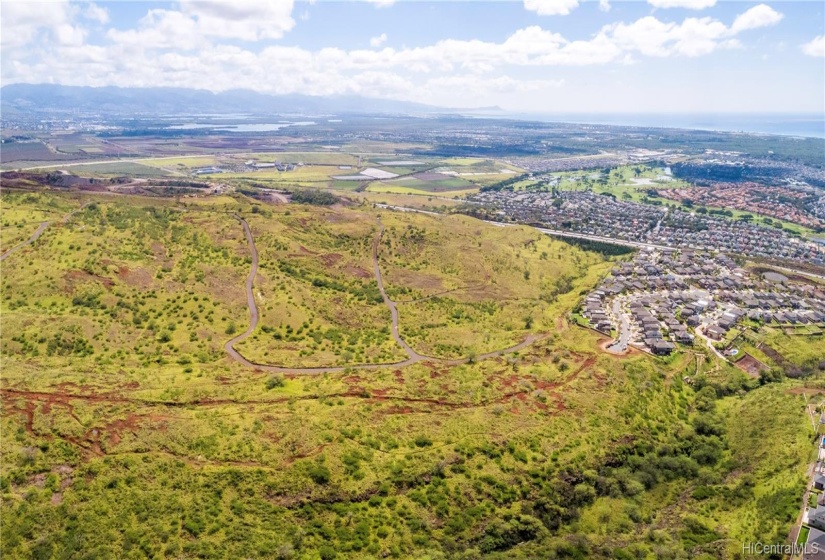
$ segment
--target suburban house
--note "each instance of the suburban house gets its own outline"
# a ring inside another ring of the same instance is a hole
[[[825,560],[825,532],[824,532],[812,527],[810,530],[803,555],[803,560]]]
[[[810,527],[815,528],[821,531],[825,531],[825,506],[816,506],[818,507],[808,510],[808,518],[807,522]]]

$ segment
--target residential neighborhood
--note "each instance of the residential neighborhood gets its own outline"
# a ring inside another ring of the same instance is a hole
[[[746,320],[755,323],[790,326],[805,325],[820,333],[825,324],[825,291],[808,284],[793,282],[783,275],[773,272],[755,274],[741,267],[731,258],[723,254],[713,254],[703,251],[647,248],[638,252],[631,261],[622,263],[614,268],[609,276],[584,298],[580,311],[589,326],[616,339],[606,350],[622,354],[631,346],[658,355],[667,355],[681,346],[690,346],[698,341],[717,352],[730,344],[714,344],[729,340],[734,327]]]
[[[794,236],[783,230],[743,221],[733,221],[720,217],[658,206],[616,200],[611,196],[586,191],[520,192],[502,190],[481,192],[468,198],[471,205],[466,212],[483,215],[496,221],[525,223],[555,230],[706,252],[719,252],[759,258],[779,259],[818,265],[825,265],[825,245]]]

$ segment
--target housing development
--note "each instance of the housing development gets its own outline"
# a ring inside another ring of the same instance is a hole
[[[749,366],[755,358],[739,353],[735,346],[736,339],[744,333],[747,324],[754,333],[764,324],[820,336],[825,325],[825,289],[804,283],[793,282],[783,275],[773,272],[753,274],[725,255],[690,250],[656,249],[642,249],[633,260],[613,269],[608,277],[584,299],[581,312],[591,327],[610,335],[615,335],[616,342],[606,347],[609,351],[624,352],[632,345],[656,354],[669,354],[679,345],[692,345],[697,339],[715,351],[721,350],[736,361],[746,357]],[[767,365],[760,363],[755,372]]]
[[[694,211],[615,200],[614,196],[578,191],[533,192],[491,191],[475,194],[468,199],[472,204],[467,211],[477,215],[486,215],[492,219],[531,224],[554,230],[565,231],[604,238],[703,251],[718,251],[750,257],[776,258],[819,265],[825,264],[825,244],[803,240],[776,229],[741,220],[730,220]]]

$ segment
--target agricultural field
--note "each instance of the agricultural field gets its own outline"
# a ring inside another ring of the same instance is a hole
[[[43,143],[39,141],[33,142],[16,142],[8,143],[4,142],[0,151],[0,159],[6,168],[14,169],[20,167],[25,167],[38,162],[53,162],[71,158],[71,155],[57,153],[51,150]]]
[[[794,393],[803,382],[789,380],[763,385],[698,347],[663,359],[636,352],[620,357],[601,352],[604,337],[568,322],[569,309],[614,265],[610,258],[538,234],[525,227],[496,227],[465,216],[431,216],[373,208],[370,200],[441,205],[445,201],[394,194],[345,193],[361,203],[324,206],[262,204],[236,194],[176,200],[112,195],[2,192],[0,202],[9,223],[45,216],[50,222],[39,239],[3,261],[0,303],[3,364],[0,454],[0,551],[4,558],[240,557],[245,558],[731,558],[746,539],[782,543],[798,510],[814,435],[804,407],[815,398]],[[235,348],[254,361],[294,363],[295,370],[278,374],[230,359],[223,345],[246,329],[251,319],[243,287],[253,260],[240,218],[248,222],[260,259],[252,291],[260,313],[258,327]],[[358,365],[405,358],[387,329],[390,312],[378,293],[371,255],[375,240],[387,295],[397,301],[401,334],[416,351],[459,360],[425,359],[405,365],[359,369]],[[298,367],[338,363],[347,369],[314,375]],[[530,343],[498,357],[482,354],[529,339]]]
[[[155,158],[136,160],[136,163],[149,166],[160,168],[174,169],[187,172],[192,169],[216,165],[218,161],[218,157],[208,156],[193,156],[189,157],[169,157]]]
[[[471,182],[478,186],[490,185],[523,173],[523,169],[502,161],[478,158],[448,158],[440,162],[439,166],[432,171],[448,174]]]
[[[306,165],[325,165],[336,166],[343,165],[356,166],[359,162],[358,156],[349,153],[333,151],[326,152],[322,151],[317,151],[313,152],[272,152],[243,154],[243,158],[254,159],[260,162],[274,162],[291,163],[295,164],[302,163]]]
[[[122,176],[143,177],[150,178],[171,176],[173,174],[169,171],[145,164],[126,160],[121,161],[99,163],[77,164],[65,168],[75,174],[92,177],[99,177],[104,178]]]
[[[426,172],[407,176],[375,182],[366,187],[368,192],[384,192],[400,194],[435,194],[455,197],[470,193],[477,192],[476,186],[472,183],[460,178],[438,173]]]

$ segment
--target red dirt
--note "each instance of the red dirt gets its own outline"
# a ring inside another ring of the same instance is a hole
[[[359,267],[353,266],[348,266],[343,270],[348,274],[355,277],[365,279],[373,277],[372,273],[366,270]]]
[[[341,260],[342,256],[341,254],[333,253],[322,255],[319,258],[323,264],[328,267],[334,266],[337,262]]]
[[[402,406],[394,405],[381,410],[380,414],[384,415],[407,414],[411,414],[416,412],[416,410],[409,406]]]
[[[76,270],[72,271],[67,271],[64,275],[64,279],[67,283],[67,287],[70,291],[74,291],[75,286],[77,283],[91,281],[96,281],[102,284],[105,288],[110,289],[114,285],[114,281],[109,278],[93,274],[80,270]]]
[[[746,354],[744,357],[737,361],[735,365],[747,373],[750,377],[759,378],[760,372],[768,369],[766,366],[749,354]]]
[[[786,393],[790,394],[799,395],[810,395],[825,394],[825,389],[812,388],[802,387],[798,387],[787,390]]]

